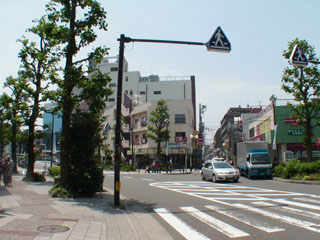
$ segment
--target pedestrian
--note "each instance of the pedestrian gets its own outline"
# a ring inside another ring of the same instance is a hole
[[[151,167],[152,171],[152,173],[155,173],[156,171],[156,160],[154,160]]]
[[[169,166],[169,170],[171,174],[172,172],[173,166],[173,162],[171,158],[170,157]]]
[[[3,171],[3,166],[4,162],[2,157],[0,157],[0,180],[1,182]]]
[[[150,173],[150,170],[148,165],[146,165],[145,169],[145,173],[148,173],[146,172]]]
[[[156,173],[161,173],[160,170],[160,164],[158,160],[157,160],[155,164]]]
[[[12,166],[10,156],[6,156],[5,159],[5,161],[2,168],[3,174],[3,182],[5,186],[6,187],[11,186],[12,178]]]

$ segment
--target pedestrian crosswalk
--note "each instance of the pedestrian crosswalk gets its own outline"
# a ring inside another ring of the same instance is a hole
[[[309,239],[320,239],[320,199],[318,195],[313,195],[290,192],[228,185],[207,185],[202,183],[192,182],[163,182],[161,183],[151,183],[152,186],[158,187],[204,199],[209,200],[208,204],[193,206],[181,206],[176,209],[157,208],[153,210],[167,223],[176,231],[186,239],[221,239],[218,236],[224,235],[224,239],[241,238],[256,239],[257,234],[265,234],[262,239],[269,239],[267,234],[278,234],[285,233],[295,234],[296,230],[298,234],[295,239],[303,239],[300,237],[306,237],[305,234],[309,234]],[[208,228],[212,230],[201,231]]]

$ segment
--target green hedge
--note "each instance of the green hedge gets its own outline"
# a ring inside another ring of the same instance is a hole
[[[278,177],[288,179],[303,179],[307,176],[316,177],[320,176],[320,160],[311,162],[302,162],[298,160],[294,159],[292,160],[286,164],[282,164],[275,167],[274,172],[275,176]]]
[[[55,177],[60,175],[60,166],[51,166],[53,167],[49,167],[48,172],[49,170],[49,174],[51,177]]]

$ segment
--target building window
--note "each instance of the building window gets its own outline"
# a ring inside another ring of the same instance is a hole
[[[253,129],[252,127],[249,131],[250,138],[254,137],[255,135],[254,127]]]
[[[140,95],[145,95],[145,91],[140,91]]]
[[[109,101],[110,102],[114,102],[116,100],[113,98],[109,98],[108,102]]]
[[[154,95],[160,95],[161,93],[161,91],[154,91]]]
[[[125,79],[126,82],[128,82],[128,76],[126,76]]]
[[[177,124],[181,124],[186,123],[186,119],[185,114],[175,114],[175,123]]]
[[[130,90],[130,94],[132,97],[133,93],[133,90]]]
[[[111,83],[110,82],[109,87],[116,87],[116,83]]]
[[[111,69],[111,72],[116,71],[118,71],[118,67],[111,67],[110,71]]]
[[[184,138],[186,135],[186,133],[184,132],[176,132],[175,135],[175,139],[176,143],[182,143]]]

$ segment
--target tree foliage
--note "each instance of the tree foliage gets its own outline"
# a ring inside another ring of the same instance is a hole
[[[157,106],[156,107],[150,114],[149,121],[154,125],[148,125],[148,131],[152,132],[146,135],[157,143],[157,158],[159,161],[160,155],[160,151],[161,143],[165,141],[169,138],[169,131],[168,129],[170,116],[169,114],[169,110],[166,101],[162,99],[157,102]]]
[[[3,108],[4,112],[4,117],[10,124],[11,155],[12,157],[14,167],[13,171],[17,173],[17,146],[19,137],[18,135],[28,113],[28,97],[24,91],[27,86],[25,79],[19,78],[15,78],[11,76],[6,79],[6,81],[3,86],[8,90],[8,94],[4,93],[1,97],[1,104]]]
[[[72,180],[68,186],[68,191],[72,193],[75,196],[89,196],[100,190],[103,178],[102,169],[98,167],[101,166],[99,157],[95,153],[102,141],[100,133],[102,129],[101,126],[100,115],[86,112],[82,112],[78,110],[72,115],[71,138],[73,144],[68,151],[71,157],[70,168],[70,176]]]
[[[298,44],[306,56],[309,62],[308,66],[302,68],[297,66],[285,67],[282,78],[282,89],[293,96],[297,104],[291,104],[292,110],[295,112],[294,117],[299,121],[297,122],[306,129],[304,138],[302,138],[307,149],[307,155],[308,161],[312,161],[312,141],[313,129],[318,123],[320,107],[319,95],[320,93],[320,73],[317,64],[311,63],[319,60],[316,56],[314,47],[312,46],[305,40],[294,39],[294,40],[288,43],[288,49],[283,52],[283,56],[287,59],[289,59],[295,45]]]
[[[61,147],[61,182],[62,186],[68,186],[71,181],[69,173],[69,164],[71,160],[68,150],[72,147],[71,134],[71,118],[72,112],[82,104],[82,106],[87,106],[88,110],[93,113],[97,113],[103,109],[106,100],[111,92],[106,86],[110,79],[107,75],[102,74],[98,74],[94,77],[88,78],[85,74],[93,74],[94,68],[94,64],[90,64],[89,68],[84,68],[82,64],[87,64],[91,62],[99,63],[107,52],[108,49],[103,47],[97,47],[85,57],[78,59],[82,49],[85,49],[95,41],[97,37],[95,30],[98,29],[107,31],[106,13],[99,3],[94,0],[52,0],[47,4],[46,17],[48,24],[54,26],[54,31],[52,38],[58,41],[61,47],[61,53],[65,58],[65,65],[63,71],[63,78],[59,81],[57,81],[58,87],[57,95],[59,104],[62,112],[62,137],[60,145]]]
[[[59,42],[52,37],[56,30],[54,25],[48,22],[48,18],[44,16],[39,20],[34,21],[35,25],[26,31],[31,33],[37,37],[38,43],[31,41],[24,36],[20,40],[22,47],[19,53],[19,57],[21,60],[21,65],[19,73],[18,72],[20,82],[26,83],[24,89],[25,95],[29,97],[29,114],[26,120],[26,124],[29,132],[27,145],[28,157],[27,179],[33,179],[34,165],[36,156],[34,149],[36,123],[37,119],[41,116],[41,103],[51,100],[53,96],[52,90],[49,87],[58,81],[58,63],[60,59],[60,56],[58,52]]]

